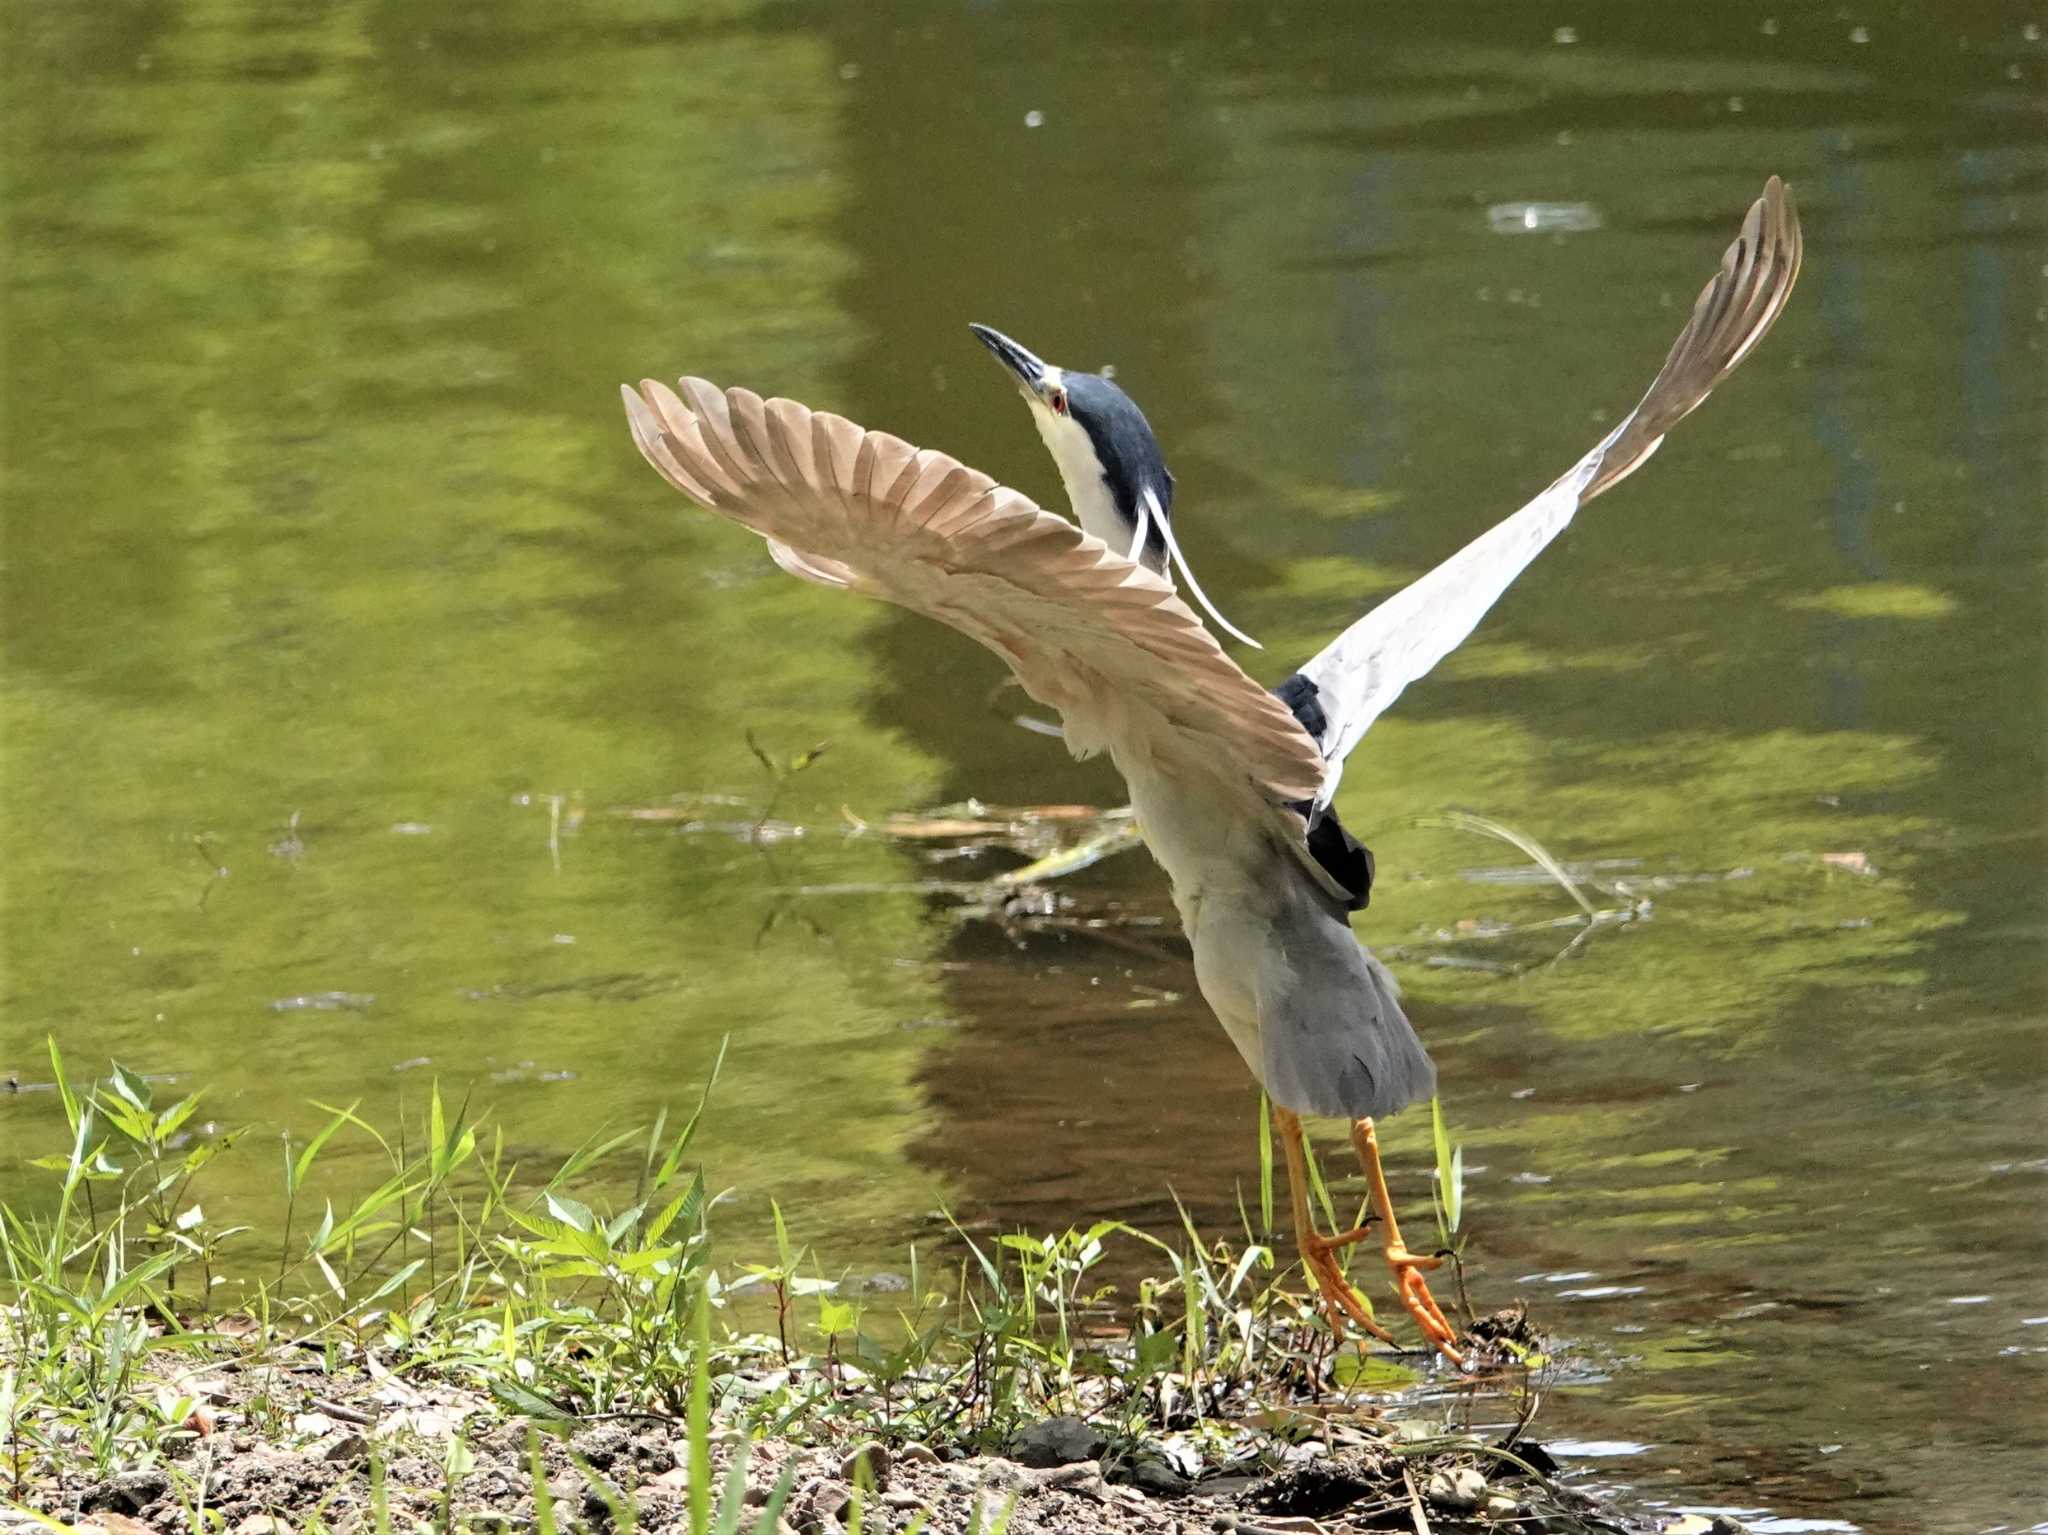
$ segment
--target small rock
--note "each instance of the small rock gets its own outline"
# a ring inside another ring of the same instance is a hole
[[[151,1465],[118,1472],[107,1481],[86,1492],[81,1500],[81,1512],[108,1511],[138,1513],[155,1502],[169,1491],[170,1484],[167,1472]]]
[[[1463,1467],[1452,1470],[1440,1470],[1429,1476],[1424,1495],[1432,1505],[1451,1511],[1471,1511],[1480,1507],[1487,1493],[1486,1478],[1475,1468]]]
[[[1148,1457],[1137,1462],[1130,1468],[1129,1479],[1131,1484],[1152,1497],[1173,1498],[1185,1495],[1193,1485],[1190,1480],[1161,1460]]]
[[[603,1471],[628,1451],[631,1441],[631,1434],[619,1423],[600,1423],[578,1433],[571,1439],[571,1449],[586,1462]]]
[[[853,1491],[848,1484],[821,1478],[810,1489],[804,1507],[809,1523],[834,1524],[841,1522],[842,1516],[852,1501]]]
[[[1520,1514],[1521,1506],[1517,1499],[1509,1495],[1495,1492],[1487,1495],[1484,1505],[1484,1513],[1488,1518],[1496,1520],[1513,1519]]]
[[[307,1447],[302,1453],[308,1459],[318,1463],[345,1465],[361,1461],[366,1457],[368,1446],[364,1435],[352,1428],[334,1430]]]
[[[258,1513],[246,1516],[234,1526],[233,1535],[291,1535],[291,1527],[287,1522],[272,1515]]]
[[[963,1492],[986,1490],[1002,1493],[1020,1492],[1028,1483],[1028,1472],[1014,1461],[991,1459],[982,1464],[978,1470],[970,1467],[949,1467],[948,1482],[957,1490]]]
[[[1710,1535],[1749,1535],[1748,1527],[1733,1517],[1724,1515],[1716,1515],[1710,1526]]]
[[[881,1499],[884,1506],[902,1512],[918,1510],[925,1506],[925,1499],[917,1493],[905,1490],[883,1492]]]
[[[914,1441],[904,1444],[897,1453],[897,1459],[904,1464],[940,1464],[940,1457],[929,1446],[921,1442]]]
[[[294,1432],[303,1436],[316,1439],[333,1431],[337,1426],[336,1422],[325,1414],[316,1411],[299,1414],[294,1417],[292,1425]]]
[[[1027,1426],[1014,1434],[1008,1453],[1024,1466],[1043,1468],[1096,1460],[1107,1446],[1107,1437],[1078,1417],[1060,1414]]]
[[[1036,1491],[1064,1491],[1106,1502],[1110,1495],[1101,1475],[1100,1462],[1091,1459],[1067,1465],[1033,1470],[1028,1477],[1029,1485]]]
[[[860,1485],[864,1471],[866,1485],[880,1491],[886,1487],[890,1465],[890,1454],[887,1446],[878,1441],[871,1441],[858,1447],[842,1459],[839,1469],[841,1480],[851,1484]]]
[[[99,1531],[106,1535],[157,1535],[152,1527],[136,1519],[117,1512],[107,1511],[93,1516],[90,1521],[79,1527],[81,1531]]]

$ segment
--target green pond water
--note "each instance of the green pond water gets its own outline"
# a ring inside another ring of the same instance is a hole
[[[1767,173],[1793,182],[1807,225],[1807,269],[1784,321],[1699,416],[1535,566],[1464,650],[1404,697],[1351,761],[1340,808],[1377,851],[1382,882],[1359,928],[1401,975],[1467,1157],[1475,1300],[1528,1299],[1565,1345],[1542,1430],[1578,1476],[1647,1509],[1727,1508],[1767,1530],[1999,1530],[2048,1520],[2042,384],[2048,325],[2042,15],[2024,5],[1330,7],[1018,4],[508,7],[115,1],[6,11],[1,1063],[0,1194],[33,1204],[62,1121],[42,1042],[205,1089],[213,1123],[306,1135],[339,1102],[392,1127],[438,1084],[489,1113],[532,1166],[694,1097],[723,1036],[731,1049],[701,1144],[734,1242],[765,1241],[769,1195],[833,1264],[894,1269],[943,1205],[977,1228],[1172,1221],[1171,1189],[1219,1233],[1256,1170],[1254,1090],[1196,994],[1159,873],[1129,854],[1063,882],[1067,923],[1008,934],[926,887],[1011,866],[854,829],[951,802],[1120,804],[1115,775],[1017,727],[996,660],[929,622],[789,581],[751,538],[670,493],[631,449],[616,384],[686,371],[795,397],[948,450],[1057,505],[1058,483],[1012,390],[965,329],[979,319],[1076,368],[1113,362],[1166,443],[1184,538],[1212,596],[1267,645],[1246,664],[1271,684],[1355,615],[1541,489],[1637,397]],[[1418,822],[1456,805],[1515,826],[1598,879],[1595,905],[1652,904],[1552,962],[1571,929],[1488,935],[1576,910],[1507,846]],[[280,1193],[267,1152],[209,1169],[209,1217],[275,1223]],[[1384,1127],[1398,1193],[1426,1229],[1427,1119]],[[832,744],[808,771],[772,786],[747,738],[777,758]]]

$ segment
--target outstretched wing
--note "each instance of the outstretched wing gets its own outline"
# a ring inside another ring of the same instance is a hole
[[[1675,423],[1694,410],[1765,334],[1783,309],[1799,270],[1803,246],[1796,211],[1784,183],[1774,176],[1748,212],[1740,235],[1725,255],[1719,273],[1708,283],[1661,370],[1638,406],[1605,439],[1536,499],[1352,625],[1283,687],[1314,731],[1328,768],[1315,805],[1326,806],[1335,792],[1346,756],[1370,726],[1401,692],[1461,643],[1521,571],[1566,527],[1579,507],[1645,463]]]
[[[1231,661],[1168,582],[1021,495],[946,456],[798,404],[684,378],[678,393],[653,380],[621,392],[642,455],[672,484],[697,501],[766,538],[777,564],[802,578],[894,602],[967,634],[1006,660],[1031,696],[1062,713],[1069,746],[1082,755],[1107,748],[1126,772],[1138,765],[1191,785],[1218,786],[1252,815],[1311,797],[1322,778],[1322,757],[1286,708]]]

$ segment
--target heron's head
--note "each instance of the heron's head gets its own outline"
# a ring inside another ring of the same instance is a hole
[[[1254,646],[1258,643],[1232,626],[1208,603],[1178,546],[1171,523],[1174,482],[1152,429],[1138,406],[1115,382],[1101,374],[1074,372],[1052,365],[993,328],[973,323],[971,330],[1013,377],[1058,468],[1075,514],[1084,530],[1161,575],[1175,564],[1188,590],[1224,630]]]

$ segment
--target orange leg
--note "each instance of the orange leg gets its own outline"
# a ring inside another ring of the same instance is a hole
[[[1388,1344],[1395,1341],[1377,1322],[1344,1277],[1334,1253],[1368,1236],[1365,1225],[1326,1238],[1315,1230],[1309,1204],[1309,1183],[1301,1124],[1297,1115],[1276,1103],[1272,1105],[1273,1121],[1280,1134],[1286,1158],[1294,1228],[1304,1266],[1316,1284],[1325,1319],[1340,1340],[1345,1336],[1347,1319]]]
[[[1457,1336],[1428,1289],[1423,1273],[1441,1266],[1440,1257],[1416,1255],[1408,1250],[1402,1240],[1381,1163],[1373,1122],[1368,1117],[1354,1120],[1350,1134],[1368,1181],[1371,1203],[1383,1229],[1384,1254],[1403,1305],[1435,1348],[1452,1362],[1462,1364],[1463,1358],[1455,1345]]]

